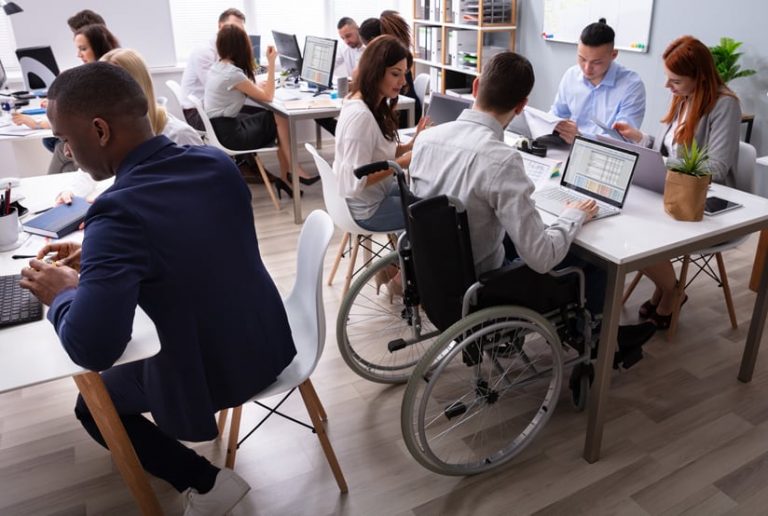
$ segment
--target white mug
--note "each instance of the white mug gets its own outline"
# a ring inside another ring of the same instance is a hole
[[[16,243],[17,243],[19,235],[19,221],[17,209],[13,207],[9,215],[0,215],[0,250],[13,248]]]
[[[337,84],[338,98],[344,98],[348,94],[349,88],[349,83],[347,77],[338,77],[336,80]]]

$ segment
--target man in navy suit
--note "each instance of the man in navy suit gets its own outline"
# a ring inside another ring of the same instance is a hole
[[[230,158],[213,148],[179,147],[163,136],[154,136],[147,115],[147,100],[138,84],[123,69],[103,62],[76,67],[61,74],[49,90],[48,116],[55,135],[68,145],[80,165],[98,181],[116,175],[114,185],[98,197],[86,216],[83,247],[65,243],[46,246],[38,256],[57,251],[58,267],[33,259],[23,273],[22,285],[51,307],[48,316],[74,363],[100,372],[144,468],[181,491],[192,489],[186,514],[223,514],[238,502],[250,487],[230,470],[220,470],[176,440],[202,441],[218,435],[214,415],[218,409],[239,405],[273,382],[296,354],[282,300],[261,259],[254,227],[250,192]],[[146,360],[113,367],[130,339],[135,306],[140,305],[156,324],[161,343],[160,353]],[[102,437],[81,397],[74,411],[92,437],[104,445]],[[156,424],[141,416],[150,411]]]

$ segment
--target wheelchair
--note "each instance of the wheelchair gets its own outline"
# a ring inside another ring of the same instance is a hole
[[[379,162],[356,170],[360,176],[390,167],[396,170],[406,217],[406,233],[398,240],[398,254],[385,259],[399,260],[404,290],[401,326],[410,323],[408,307],[420,318],[419,333],[411,326],[412,336],[422,336],[422,340],[410,344],[409,362],[401,361],[398,373],[408,381],[401,410],[401,428],[407,448],[418,462],[434,472],[450,475],[467,475],[485,472],[511,460],[532,442],[551,416],[560,397],[565,368],[572,367],[569,385],[574,406],[583,411],[594,374],[590,360],[597,341],[592,337],[593,320],[585,305],[583,272],[575,266],[540,275],[519,262],[476,277],[465,209],[458,200],[443,196],[417,201],[408,191],[403,174],[395,162]],[[386,351],[380,349],[378,368],[393,344],[382,326],[377,343],[387,342]],[[344,304],[361,304],[349,295]],[[367,278],[361,276],[356,282],[362,286]],[[342,312],[337,323],[343,325]]]

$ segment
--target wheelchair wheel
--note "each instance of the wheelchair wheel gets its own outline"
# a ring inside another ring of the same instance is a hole
[[[538,313],[518,306],[501,306],[481,310],[462,319],[443,332],[419,363],[408,382],[401,411],[401,427],[407,448],[418,462],[434,472],[449,475],[467,475],[480,473],[500,466],[519,454],[535,437],[548,420],[556,405],[562,384],[563,366],[561,343],[553,326]]]
[[[569,387],[571,394],[571,401],[573,406],[577,412],[581,412],[585,410],[588,402],[590,388],[594,378],[594,369],[592,364],[579,363],[573,367],[569,381]]]
[[[391,300],[385,284],[377,291],[375,279],[377,273],[393,265],[399,265],[398,254],[394,252],[376,261],[358,276],[351,286],[341,305],[337,319],[336,331],[338,344],[342,357],[352,370],[367,380],[382,383],[402,383],[408,380],[413,369],[439,333],[418,306],[405,306],[401,296],[396,296]]]

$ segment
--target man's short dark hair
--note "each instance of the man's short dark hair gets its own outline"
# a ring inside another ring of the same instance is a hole
[[[367,44],[375,38],[382,34],[380,20],[377,18],[368,18],[362,22],[359,28],[359,33],[363,43]]]
[[[596,47],[608,44],[613,45],[615,40],[615,32],[606,22],[606,18],[602,18],[597,22],[590,24],[584,28],[580,36],[581,43],[590,47]]]
[[[122,116],[127,116],[139,118],[145,116],[148,110],[147,99],[141,87],[124,68],[105,62],[96,62],[77,66],[63,72],[57,77],[48,90],[48,100],[55,102],[55,113],[77,114],[90,118],[100,117],[108,121]]]
[[[511,52],[503,52],[496,55],[484,66],[481,76],[476,101],[481,108],[496,113],[507,113],[516,107],[519,103],[527,98],[533,87],[535,79],[533,68],[530,62],[524,56]]]
[[[245,24],[246,19],[244,14],[239,9],[233,8],[229,8],[221,13],[218,20],[219,24],[226,22],[230,16],[234,16],[240,19]]]
[[[69,18],[67,22],[73,32],[87,25],[94,24],[99,24],[106,25],[105,21],[102,16],[91,10],[86,9],[80,11]]]
[[[343,17],[338,21],[337,26],[337,30],[339,30],[343,27],[347,25],[352,25],[350,26],[357,27],[356,23],[352,18],[348,17]]]

